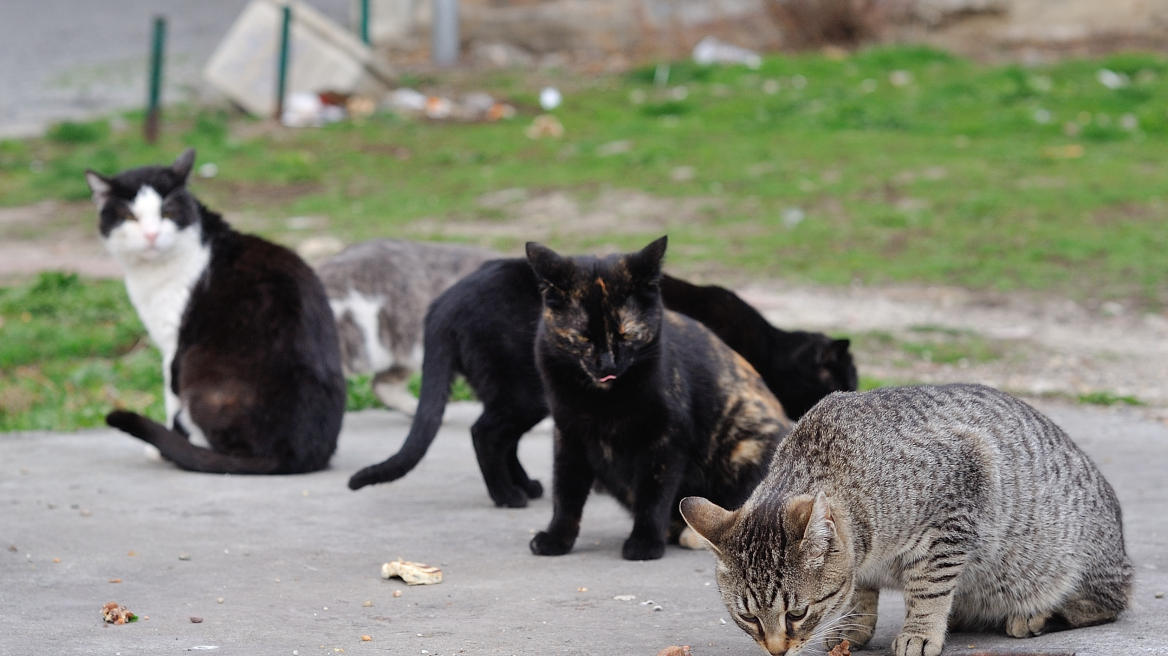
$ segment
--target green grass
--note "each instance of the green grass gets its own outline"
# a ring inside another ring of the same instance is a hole
[[[1119,396],[1107,391],[1102,391],[1079,395],[1078,399],[1079,403],[1107,406],[1115,405],[1120,403],[1131,406],[1140,406],[1145,404],[1135,397],[1129,395]]]
[[[712,199],[708,210],[658,226],[599,233],[562,226],[546,240],[554,247],[576,251],[638,247],[665,230],[670,235],[670,267],[828,284],[909,282],[1007,290],[1022,289],[1092,300],[1122,298],[1149,309],[1168,305],[1168,231],[1163,228],[1168,198],[1168,59],[1135,53],[1031,67],[983,66],[923,47],[866,50],[841,61],[813,55],[767,57],[760,70],[673,63],[667,87],[654,86],[652,66],[623,75],[587,78],[560,71],[414,79],[416,87],[486,90],[519,106],[518,118],[489,125],[412,121],[385,114],[315,130],[276,130],[226,111],[192,107],[169,108],[158,144],[142,141],[140,113],[115,122],[61,123],[39,139],[0,141],[0,205],[14,206],[50,199],[82,201],[90,196],[82,174],[87,167],[109,174],[136,165],[170,162],[184,146],[198,147],[200,163],[216,163],[218,177],[192,180],[192,188],[210,207],[251,217],[259,233],[286,242],[298,238],[281,221],[288,216],[327,216],[329,231],[348,241],[384,236],[420,236],[420,225],[506,224],[507,211],[479,205],[483,193],[521,187],[531,195],[560,190],[587,201],[614,187],[674,198],[700,196]],[[156,350],[150,347],[119,282],[91,282],[51,273],[30,284],[0,290],[0,430],[97,426],[105,412],[120,405],[161,418],[161,381]],[[973,334],[950,335],[925,327],[883,346],[875,334],[858,338],[932,362],[989,361],[1007,356]],[[555,112],[567,130],[562,139],[531,140],[523,134],[535,114],[538,88],[553,83],[565,91],[565,104]],[[351,381],[350,408],[377,405],[365,382]],[[483,243],[516,251],[529,235],[503,231]],[[1111,90],[1095,79],[1103,67],[1125,75],[1131,83]],[[627,139],[632,148],[605,156],[605,144]],[[906,71],[909,84],[893,85],[893,71]],[[1090,395],[1083,402],[1130,402]],[[680,167],[693,167],[693,177],[672,175]]]
[[[253,121],[217,111],[182,108],[169,111],[165,135],[155,147],[141,141],[137,115],[121,133],[103,123],[60,126],[43,139],[0,143],[0,198],[9,205],[49,198],[82,199],[89,196],[81,174],[87,166],[109,174],[132,165],[170,161],[183,145],[199,147],[200,161],[217,163],[220,176],[193,186],[211,206],[271,217],[327,215],[331,231],[348,240],[419,233],[409,225],[421,218],[451,224],[500,220],[500,212],[481,208],[475,199],[489,191],[522,186],[532,193],[560,189],[587,199],[610,187],[639,189],[660,196],[720,196],[718,207],[698,218],[669,225],[672,266],[713,264],[751,274],[830,284],[904,282],[944,283],[976,288],[1047,290],[1077,298],[1126,298],[1156,308],[1168,301],[1168,231],[1163,230],[1163,204],[1168,196],[1168,166],[1162,156],[1168,141],[1168,59],[1134,53],[1033,67],[980,65],[922,47],[866,50],[840,62],[817,55],[767,57],[759,70],[674,63],[668,87],[654,87],[651,67],[621,76],[582,78],[566,74],[492,73],[463,84],[509,98],[523,110],[518,118],[493,124],[435,123],[378,115],[364,121],[265,136]],[[567,129],[564,138],[534,141],[524,136],[539,85],[551,81],[565,90],[566,102],[556,113]],[[607,234],[575,233],[567,226],[548,239],[555,246],[576,250],[638,246],[662,230],[650,228]],[[1130,85],[1110,90],[1095,79],[1102,67],[1128,76]],[[518,248],[527,237],[519,233],[486,240],[499,248]],[[631,151],[600,157],[603,144],[629,139]],[[694,167],[694,178],[676,183],[670,173],[679,166]],[[891,83],[893,71],[907,71],[910,82],[900,87]],[[416,81],[424,87],[459,83],[442,78]],[[282,228],[269,223],[261,232],[280,238]]]

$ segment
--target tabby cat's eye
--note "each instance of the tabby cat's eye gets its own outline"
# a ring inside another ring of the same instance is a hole
[[[787,617],[793,620],[797,620],[801,619],[805,616],[807,612],[807,608],[806,607],[796,610],[791,610],[787,612]]]
[[[755,615],[747,613],[741,613],[740,618],[749,623],[756,623],[759,621]]]

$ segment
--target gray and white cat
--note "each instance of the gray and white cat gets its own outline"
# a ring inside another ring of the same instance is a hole
[[[407,390],[408,378],[421,367],[424,318],[431,301],[460,279],[477,269],[485,261],[499,257],[497,253],[477,248],[445,244],[386,239],[355,244],[321,265],[317,272],[325,287],[337,324],[343,364],[347,374],[374,374],[372,384],[375,394],[385,405],[413,415],[418,402]]]
[[[942,650],[948,626],[1002,630],[1015,637],[1029,637],[1060,628],[1078,627],[1114,621],[1129,602],[1133,570],[1125,552],[1120,508],[1114,492],[1097,468],[1054,423],[1030,406],[1000,391],[974,384],[881,389],[865,393],[836,393],[823,400],[797,423],[775,453],[771,470],[741,509],[730,512],[696,496],[682,500],[681,511],[688,524],[714,547],[720,591],[735,622],[771,654],[794,654],[823,639],[829,648],[844,639],[861,647],[873,636],[880,588],[900,588],[905,596],[906,620],[892,647],[895,656],[937,656]]]

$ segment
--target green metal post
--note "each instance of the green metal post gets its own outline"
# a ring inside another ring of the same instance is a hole
[[[288,67],[290,28],[292,17],[291,5],[285,5],[283,9],[278,67],[276,107],[274,118],[278,121],[282,118],[284,102],[286,91],[286,84]]]
[[[369,44],[370,42],[369,30],[370,8],[370,0],[360,0],[360,37],[364,43]]]
[[[156,141],[158,135],[160,115],[160,104],[166,25],[166,19],[162,16],[156,16],[153,23],[153,33],[151,63],[151,71],[147,112],[145,127],[145,137],[148,142],[152,143]]]

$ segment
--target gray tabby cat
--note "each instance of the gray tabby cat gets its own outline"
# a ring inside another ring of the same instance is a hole
[[[947,627],[1004,629],[1013,637],[1028,637],[1059,628],[1086,626],[1113,621],[1129,602],[1133,570],[1124,549],[1120,508],[1112,488],[1085,454],[1050,420],[1025,403],[994,389],[973,384],[831,394],[803,417],[774,454],[771,471],[740,510],[730,512],[696,496],[682,500],[681,511],[688,524],[714,547],[720,591],[735,621],[772,655],[793,654],[822,639],[830,648],[843,639],[862,647],[874,633],[879,588],[898,588],[904,591],[907,619],[893,646],[894,656],[936,656],[943,648]]]
[[[497,253],[473,247],[386,239],[359,243],[346,249],[319,267],[318,275],[325,287],[337,325],[343,365],[347,374],[375,374],[372,383],[375,394],[385,405],[413,415],[418,402],[407,390],[408,378],[421,367],[424,316],[432,300],[461,278],[478,269],[483,262],[499,257]]]

